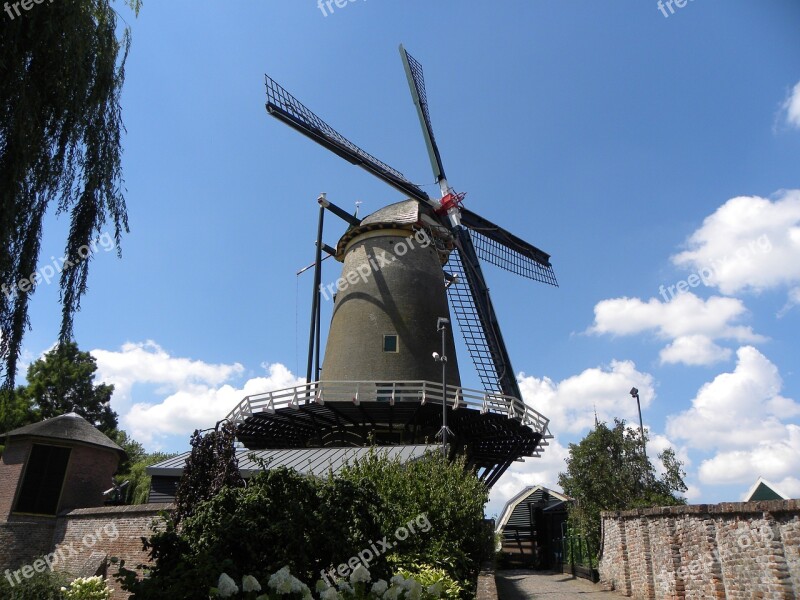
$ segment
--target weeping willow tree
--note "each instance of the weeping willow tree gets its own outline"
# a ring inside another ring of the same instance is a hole
[[[130,30],[126,27],[118,29],[118,14],[107,0],[33,0],[25,2],[6,2],[0,15],[0,234],[3,243],[0,258],[0,375],[4,388],[13,387],[23,336],[29,326],[28,303],[38,283],[51,271],[60,271],[61,343],[72,339],[73,319],[86,288],[92,246],[106,227],[113,229],[118,255],[120,236],[128,230],[126,207],[122,191],[121,138],[124,128],[121,118],[120,95],[124,79],[124,67],[130,45]],[[43,221],[49,207],[71,220],[63,259],[37,272]],[[142,0],[124,0],[136,15]]]

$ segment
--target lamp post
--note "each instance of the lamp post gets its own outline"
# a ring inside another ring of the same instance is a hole
[[[640,427],[640,432],[642,443],[643,453],[646,457],[646,449],[644,433],[643,428],[642,416],[640,403],[639,392],[637,388],[633,387],[630,391],[630,395],[636,399],[639,417]]]
[[[449,319],[441,317],[437,319],[437,331],[441,332],[442,342],[442,349],[441,354],[433,351],[433,357],[436,362],[440,362],[442,366],[442,427],[440,431],[442,438],[442,446],[443,456],[447,458],[447,439],[448,429],[447,425],[446,394],[446,368],[447,358],[445,354],[446,350],[446,327],[449,323]]]

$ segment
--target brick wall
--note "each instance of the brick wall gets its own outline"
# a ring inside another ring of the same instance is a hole
[[[7,569],[15,569],[48,552],[51,546],[56,519],[54,517],[12,516],[8,522],[0,522],[0,571]]]
[[[475,600],[498,600],[498,593],[495,578],[495,573],[494,566],[490,563],[488,563],[483,565],[479,573],[476,590]]]
[[[109,563],[108,559],[116,557],[125,561],[127,568],[134,568],[138,565],[148,563],[148,557],[142,548],[142,537],[150,537],[154,521],[158,527],[160,511],[171,508],[171,504],[146,504],[144,505],[103,507],[76,509],[52,518],[12,516],[10,522],[0,523],[0,573],[8,569],[13,572],[47,557],[57,571],[66,572],[74,576],[90,576],[104,570],[114,591],[113,600],[125,600],[128,596],[119,590],[119,585],[113,578],[119,567]]]
[[[0,458],[0,522],[5,521],[11,512],[19,481],[32,444],[30,440],[23,440],[19,441],[13,441],[6,446]]]
[[[602,581],[628,596],[645,599],[709,598],[748,599],[753,598],[789,600],[800,596],[800,500],[686,506],[603,513],[603,546],[599,568]]]
[[[112,487],[112,478],[116,470],[120,455],[113,451],[94,446],[74,445],[70,444],[72,448],[59,506],[59,512],[80,508],[103,506],[104,500],[102,492]]]

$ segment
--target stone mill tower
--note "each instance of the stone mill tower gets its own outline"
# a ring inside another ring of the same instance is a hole
[[[430,208],[415,200],[407,200],[384,207],[362,220],[360,225],[349,228],[337,245],[336,258],[344,263],[337,287],[330,286],[326,294],[335,293],[333,313],[322,368],[321,381],[441,381],[441,365],[433,359],[432,352],[441,352],[441,334],[437,329],[437,320],[442,317],[450,319],[443,265],[447,260],[453,242],[449,233],[442,227],[426,227],[426,222],[433,223]],[[448,326],[445,331],[448,361],[446,372],[448,385],[460,386],[460,381],[453,340],[452,328]]]

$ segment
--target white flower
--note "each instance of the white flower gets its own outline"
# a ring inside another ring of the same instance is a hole
[[[405,588],[409,591],[406,597],[409,600],[420,600],[422,595],[423,587],[420,583],[410,580],[413,583]]]
[[[339,591],[353,593],[355,593],[353,587],[346,580],[342,579],[337,582],[338,587]]]
[[[219,595],[224,598],[229,597],[239,592],[239,588],[232,578],[227,575],[228,574],[222,573],[219,578],[217,587],[219,592]]]
[[[427,587],[427,593],[432,596],[438,598],[441,596],[443,589],[442,581],[439,581]]]
[[[350,575],[350,582],[354,584],[358,582],[369,582],[371,578],[371,575],[367,568],[360,562]]]
[[[242,582],[242,592],[256,592],[261,591],[262,587],[256,578],[250,575],[244,575]]]
[[[415,587],[421,585],[412,578],[410,577],[404,581],[400,584],[404,588],[409,591]]]
[[[388,588],[388,583],[384,580],[380,579],[374,583],[371,589],[371,592],[380,597]]]
[[[399,574],[394,576],[390,579],[390,583],[393,585],[402,585],[405,581],[404,577]]]
[[[393,587],[388,588],[385,592],[382,597],[385,600],[397,600],[405,589],[401,587],[396,585],[391,586]]]
[[[293,591],[300,591],[299,586],[292,581],[296,579],[290,574],[288,566],[285,566],[271,576],[268,582],[268,587],[275,589],[278,594],[287,594]]]
[[[321,592],[320,597],[321,600],[339,600],[341,597],[336,588],[332,587],[328,587],[323,591]]]

